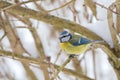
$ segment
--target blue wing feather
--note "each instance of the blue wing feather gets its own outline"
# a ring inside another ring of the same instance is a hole
[[[81,36],[80,41],[81,46],[83,44],[87,44],[91,42],[91,41],[86,38],[82,37]]]
[[[91,41],[86,38],[82,37],[78,35],[75,35],[71,37],[73,38],[69,41],[72,45],[77,46],[84,44],[91,43],[89,42]]]

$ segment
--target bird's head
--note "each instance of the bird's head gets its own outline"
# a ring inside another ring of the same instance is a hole
[[[60,34],[59,39],[61,43],[68,42],[71,38],[72,40],[72,34],[70,32],[66,31],[62,31]]]

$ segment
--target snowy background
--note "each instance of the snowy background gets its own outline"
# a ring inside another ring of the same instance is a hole
[[[60,9],[50,12],[49,14],[62,18],[72,21],[84,26],[104,39],[111,47],[113,47],[112,40],[110,34],[109,28],[108,27],[107,14],[107,10],[98,6],[97,7],[97,20],[92,14],[92,12],[89,7],[88,9],[88,13],[89,17],[93,16],[92,21],[93,22],[89,22],[84,16],[84,10],[83,3],[84,5],[84,0],[76,0],[75,4],[74,8],[75,7],[77,17],[76,21],[74,21],[73,17],[74,15],[68,7],[64,7]],[[85,56],[81,63],[80,63],[85,74],[89,77],[94,79],[96,73],[96,80],[117,80],[116,74],[115,73],[112,67],[108,61],[108,57],[107,56],[102,50],[98,48],[99,49],[95,49],[95,62],[96,66],[94,66],[93,61],[93,55],[92,51],[88,51]],[[58,36],[59,36],[59,32],[54,30],[54,35],[51,33],[53,33],[50,27],[54,27],[52,25],[39,21],[32,19],[29,20],[32,22],[32,26],[36,29],[42,42],[46,56],[50,56],[51,58],[51,63],[54,63],[60,50]],[[9,71],[14,78],[15,76],[15,80],[29,80],[29,79],[26,75],[26,73],[21,63],[20,62],[9,58],[3,57],[1,57],[0,60],[0,64],[2,64],[0,67],[0,74],[4,75],[5,77],[4,71]],[[16,31],[25,49],[30,53],[31,53],[32,57],[36,58],[38,57],[38,53],[35,45],[34,40],[29,30],[25,28],[17,28]],[[46,0],[44,1],[38,1],[38,4],[42,4],[40,5],[46,10],[51,10],[58,7],[66,2],[71,1],[69,0],[55,0],[53,4],[51,4],[50,0]],[[38,79],[39,80],[44,80],[44,76],[41,70],[32,66],[30,66],[30,67],[36,75]],[[56,63],[58,65],[60,65],[67,59],[68,55],[64,52],[62,52],[58,59]],[[112,4],[116,0],[95,0],[96,2],[101,4],[107,7]],[[2,47],[7,50],[11,50],[9,41],[8,40],[6,36],[2,41],[1,44],[5,46]],[[61,80],[76,80],[75,77],[71,76],[69,76],[61,72],[59,75],[61,78]],[[13,20],[14,26],[24,26],[26,25],[22,23],[16,19],[12,17],[11,16],[11,20]],[[37,10],[36,6],[32,3],[28,3],[24,5],[21,6]],[[74,71],[73,63],[71,62],[65,67],[71,69],[73,69]],[[10,80],[3,77],[0,77],[0,80]],[[0,35],[2,38],[3,32],[3,30],[0,30]],[[83,55],[82,53],[80,56],[79,54],[78,60],[80,60]],[[94,68],[96,72],[94,75]],[[4,65],[3,62],[4,60],[5,64]],[[20,1],[24,1],[26,0],[22,0]]]

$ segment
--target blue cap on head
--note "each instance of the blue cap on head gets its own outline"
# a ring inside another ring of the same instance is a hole
[[[60,35],[69,34],[69,32],[67,31],[62,31],[60,34]]]
[[[65,42],[69,41],[72,37],[71,33],[70,33],[67,31],[62,31],[60,34],[60,38],[59,36],[60,42]]]

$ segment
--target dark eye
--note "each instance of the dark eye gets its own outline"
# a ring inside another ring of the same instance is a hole
[[[62,36],[65,37],[67,36]]]

